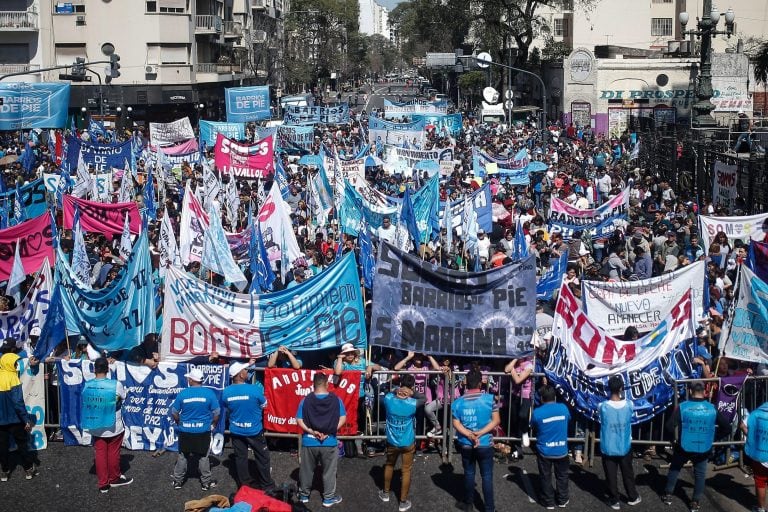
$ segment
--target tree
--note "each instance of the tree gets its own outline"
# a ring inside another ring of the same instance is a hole
[[[486,76],[484,72],[480,71],[470,71],[459,76],[458,85],[463,95],[470,98],[471,100],[470,104],[475,103],[486,83]]]
[[[570,54],[571,50],[565,42],[556,40],[550,34],[544,37],[545,45],[541,52],[541,61],[550,62],[561,61]],[[533,49],[537,51],[537,48]]]
[[[390,41],[380,34],[374,34],[366,37],[367,47],[367,57],[369,65],[369,70],[380,75],[385,74],[394,69],[398,62],[398,51]]]
[[[753,58],[754,66],[754,74],[756,82],[763,85],[764,90],[763,99],[763,111],[765,114],[767,100],[766,87],[768,83],[768,42],[764,42],[755,53]]]
[[[404,58],[409,61],[413,57],[423,58],[427,52],[451,52],[463,45],[465,37],[470,27],[470,3],[465,0],[414,0],[401,3],[392,10],[389,15],[390,25],[398,29],[403,43],[401,51]]]

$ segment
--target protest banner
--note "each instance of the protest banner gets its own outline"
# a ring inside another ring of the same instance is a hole
[[[29,345],[30,335],[33,328],[41,328],[48,312],[53,288],[53,280],[49,260],[45,259],[40,268],[29,274],[37,273],[35,279],[25,296],[13,309],[0,312],[0,339],[12,338],[17,340],[21,340],[25,343],[24,348],[29,354],[33,351]]]
[[[0,84],[0,96],[3,100],[0,110],[0,131],[40,128],[62,128],[66,127],[70,95],[70,83],[42,83],[9,82]]]
[[[745,373],[741,375],[727,375],[720,377],[716,405],[717,409],[727,420],[729,424],[733,424],[738,412],[737,408],[739,396],[746,380],[749,375]]]
[[[768,363],[768,297],[768,284],[755,275],[748,267],[741,265],[739,272],[736,297],[732,312],[724,323],[720,338],[720,344],[723,356],[734,359],[764,364]]]
[[[195,151],[190,153],[185,154],[167,155],[164,158],[165,162],[170,165],[172,170],[175,169],[179,169],[179,173],[180,175],[180,170],[185,161],[186,162],[191,165],[195,165],[201,163],[203,156],[199,151]]]
[[[635,371],[664,356],[680,343],[692,339],[695,335],[692,311],[692,293],[687,288],[666,316],[651,332],[636,340],[621,340],[606,333],[592,317],[585,312],[569,287],[562,285],[555,309],[552,335],[561,340],[570,361],[588,377],[604,377],[627,371]]]
[[[72,229],[75,207],[79,209],[82,229],[89,232],[97,232],[105,234],[109,238],[115,234],[122,234],[126,213],[129,218],[131,234],[139,234],[141,230],[141,220],[137,204],[133,202],[127,203],[102,203],[83,199],[68,195],[63,195],[63,228]]]
[[[422,100],[415,100],[408,102],[394,102],[385,98],[384,101],[384,117],[389,119],[397,117],[411,117],[417,114],[445,114],[447,111],[447,101],[439,101],[433,102]]]
[[[46,185],[41,177],[24,185],[19,188],[20,195],[26,218],[30,219],[44,214],[48,212],[46,197]],[[15,189],[0,194],[0,205],[10,211],[13,211],[13,205],[16,199]]]
[[[46,259],[50,262],[55,261],[50,215],[47,213],[8,228],[0,230],[0,280],[6,280],[10,276],[13,266],[17,243],[19,247],[19,251],[22,264],[26,273],[31,275],[38,271],[44,263]]]
[[[233,140],[243,140],[245,137],[245,124],[237,122],[230,123],[205,120],[199,120],[199,126],[200,138],[209,148],[214,146],[216,142],[216,136],[218,132],[226,137]]]
[[[298,350],[315,350],[329,348],[351,343],[360,348],[365,348],[367,339],[361,291],[354,254],[349,254],[317,276],[294,287],[265,295],[247,294],[241,295],[202,281],[174,267],[168,268],[166,273],[161,354],[164,361],[183,361],[215,351],[227,358],[257,358],[273,352],[281,345]]]
[[[474,146],[472,150],[473,166],[473,172],[475,176],[483,178],[491,174],[497,174],[504,178],[505,183],[508,178],[509,183],[515,185],[528,185],[530,181],[530,173],[528,167],[530,160],[526,149],[520,150],[514,157],[506,158],[500,158],[492,156]]]
[[[148,249],[147,231],[143,230],[136,241],[130,256],[125,266],[114,281],[104,288],[98,289],[91,288],[90,283],[83,283],[76,278],[66,256],[59,250],[56,266],[57,283],[60,287],[62,303],[67,330],[70,335],[82,335],[99,351],[113,351],[129,349],[143,342],[146,335],[156,332],[154,295],[155,291],[152,275],[152,264]]]
[[[535,328],[535,263],[533,257],[481,273],[454,271],[440,268],[402,251],[386,242],[380,244],[373,289],[373,303],[370,344],[402,350],[458,356],[515,358],[524,356],[533,350],[531,342]]]
[[[752,271],[763,281],[768,281],[768,243],[765,243],[752,240],[749,245],[747,264]]]
[[[313,376],[319,372],[329,375],[329,390],[341,399],[346,411],[346,421],[339,430],[339,435],[355,435],[358,431],[357,414],[361,371],[344,371],[339,377],[333,377],[333,370],[302,370],[269,368],[265,372],[264,382],[267,404],[263,414],[264,418],[264,429],[274,432],[300,434],[304,431],[298,426],[295,416],[301,401],[313,392]]]
[[[676,271],[647,279],[635,281],[622,281],[608,282],[587,280],[583,281],[583,299],[584,308],[590,318],[608,334],[618,336],[623,335],[627,327],[634,326],[642,333],[654,329],[668,314],[671,309],[689,288],[692,294],[692,309],[694,318],[701,318],[704,314],[705,280],[705,262],[697,261]]]
[[[625,220],[628,214],[629,206],[629,189],[624,190],[604,204],[597,208],[580,210],[568,204],[556,197],[552,197],[550,206],[549,229],[551,233],[561,233],[564,239],[570,239],[576,232],[589,230],[593,239],[609,238],[616,228],[616,222]]]
[[[149,122],[150,132],[150,145],[157,147],[171,145],[178,142],[183,142],[196,137],[190,121],[188,117],[185,117],[169,123]]]
[[[555,293],[560,287],[562,282],[563,276],[566,272],[568,259],[568,252],[566,249],[557,260],[550,259],[550,265],[538,279],[537,284],[537,300],[542,301],[551,301]]]
[[[332,124],[336,125],[345,124],[349,124],[350,118],[349,107],[347,103],[341,103],[336,105],[327,107],[311,106],[286,106],[284,110],[284,125],[319,124]]]
[[[741,240],[745,242],[752,240],[761,242],[765,242],[768,234],[768,213],[756,214],[758,215],[744,216],[716,217],[703,215],[699,215],[700,229],[702,245],[705,249],[709,248],[715,236],[720,232],[725,233],[729,241]]]
[[[409,148],[412,144],[421,145],[424,139],[424,133],[425,121],[422,119],[408,123],[397,123],[384,120],[370,114],[368,130],[369,143],[379,146],[389,144],[403,147],[407,144]]]
[[[484,230],[488,233],[492,232],[493,212],[490,188],[489,184],[485,184],[480,188],[467,197],[471,201],[477,216],[478,227]],[[454,229],[460,227],[462,215],[464,210],[464,198],[451,203],[450,210],[452,217],[452,225]],[[445,205],[441,203],[439,208],[440,226],[444,225]]]
[[[733,213],[736,199],[738,195],[737,184],[738,165],[727,164],[718,160],[714,162],[713,175],[713,188],[712,205],[715,207],[723,207],[728,214]]]
[[[197,139],[190,139],[174,145],[161,147],[151,147],[150,150],[155,152],[162,151],[164,155],[170,156],[174,155],[187,154],[195,152],[199,152],[200,149],[198,144]]]
[[[225,93],[227,120],[230,123],[242,123],[271,119],[269,86],[252,86],[248,87],[226,88]]]
[[[561,286],[552,328],[553,335],[549,358],[545,363],[544,372],[566,403],[590,420],[599,420],[599,404],[607,399],[608,378],[619,374],[625,382],[624,395],[633,405],[632,423],[636,424],[650,419],[667,408],[672,403],[676,390],[676,380],[690,378],[693,374],[692,360],[694,356],[694,324],[690,290],[686,290],[669,314],[654,330],[640,339],[624,341],[607,335],[581,308],[577,299],[567,286]]]
[[[78,166],[79,155],[83,160],[87,167],[93,166],[95,172],[100,173],[107,172],[114,168],[122,169],[125,165],[125,162],[131,160],[131,141],[129,140],[122,143],[108,144],[102,144],[86,142],[74,137],[69,137],[68,142],[67,161],[70,167],[74,171]]]
[[[171,407],[179,392],[188,386],[184,375],[194,368],[200,369],[205,377],[201,385],[212,389],[219,399],[228,379],[228,367],[224,365],[199,365],[162,362],[153,370],[146,366],[116,361],[110,365],[110,377],[123,385],[127,394],[121,409],[125,430],[123,446],[131,450],[157,451],[161,450],[178,451],[178,437],[176,424],[171,415]],[[65,445],[91,445],[92,435],[81,427],[81,395],[85,382],[94,378],[92,360],[60,360],[58,364],[60,407],[60,423]],[[227,411],[222,409],[216,428],[211,434],[211,451],[215,454],[222,454]]]
[[[28,356],[18,360],[18,369],[26,412],[34,419],[34,424],[29,434],[29,441],[31,450],[42,450],[47,448],[47,437],[45,428],[46,418],[46,400],[45,388],[46,384],[45,373],[43,365],[30,366]]]
[[[386,158],[384,170],[391,173],[400,168],[406,169],[407,174],[411,173],[413,168],[419,163],[425,161],[434,161],[439,167],[439,162],[444,161],[453,161],[454,155],[453,147],[447,148],[427,150],[409,149],[396,146],[387,145],[385,149]]]
[[[309,152],[312,148],[314,140],[314,125],[300,126],[290,126],[282,125],[277,128],[277,147],[284,151],[291,152],[299,151],[302,152]]]
[[[415,114],[411,117],[413,121],[423,121],[425,124],[425,129],[429,129],[431,126],[439,134],[447,134],[453,137],[459,136],[463,127],[462,113],[454,113],[452,114]]]
[[[266,177],[274,172],[274,152],[272,136],[266,138],[251,144],[240,144],[218,133],[215,148],[215,165],[220,172],[238,177],[261,178]]]

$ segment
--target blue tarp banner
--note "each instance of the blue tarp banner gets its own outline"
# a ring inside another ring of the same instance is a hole
[[[482,272],[460,272],[437,267],[419,257],[399,250],[390,243],[380,243],[373,289],[373,302],[370,344],[402,350],[454,356],[520,358],[534,351],[531,342],[535,329],[535,257]]]
[[[67,331],[71,334],[82,335],[99,350],[114,351],[129,349],[143,342],[146,335],[155,332],[154,285],[152,277],[152,266],[148,245],[146,227],[136,240],[130,258],[116,280],[102,289],[95,289],[77,280],[65,254],[59,249],[56,264],[56,280],[58,285],[62,287],[62,300],[67,326]]]
[[[127,394],[121,409],[125,430],[123,446],[132,450],[154,451],[163,449],[171,451],[178,451],[176,425],[171,415],[171,407],[178,393],[187,386],[187,379],[183,376],[193,367],[199,368],[204,374],[203,386],[211,388],[220,400],[222,390],[228,382],[228,367],[224,365],[198,365],[161,362],[155,369],[140,365],[129,364],[119,361],[110,365],[110,378],[117,380],[125,389]],[[82,402],[81,397],[85,382],[94,378],[93,361],[63,360],[58,363],[60,402],[60,423],[66,445],[90,445],[93,437],[82,428],[81,415]],[[223,408],[217,427],[212,433],[211,451],[215,454],[222,453],[226,415]]]
[[[413,114],[413,120],[416,121],[423,120],[426,125],[432,125],[436,127],[437,133],[447,133],[454,137],[458,136],[462,129],[462,113],[455,113],[453,114]]]
[[[163,361],[185,361],[197,356],[215,351],[227,358],[240,358],[261,357],[276,351],[280,345],[299,350],[315,350],[339,347],[345,343],[350,343],[359,348],[365,348],[367,343],[365,320],[359,277],[354,253],[350,253],[317,276],[301,284],[278,292],[260,295],[238,294],[202,281],[174,267],[169,267],[165,279],[165,291],[161,353]]]
[[[70,85],[65,83],[32,83],[11,82],[7,83],[0,83],[0,98],[4,99],[0,109],[0,130],[13,130],[39,128],[65,128],[67,120],[70,92]]]
[[[556,197],[552,197],[550,206],[549,227],[550,233],[560,232],[564,239],[570,239],[575,233],[590,230],[592,239],[601,239],[610,237],[615,230],[617,221],[622,221],[626,219],[629,211],[629,189],[624,189],[623,191],[602,205],[595,209],[580,210]]]
[[[44,181],[40,178],[19,188],[26,217],[26,218],[31,219],[39,216],[47,212],[46,193],[46,189]],[[0,207],[12,212],[15,199],[15,189],[5,193],[0,193]]]
[[[350,121],[350,115],[348,103],[341,103],[337,105],[327,107],[311,106],[287,106],[284,111],[284,124],[289,125],[322,124],[348,124]]]
[[[368,131],[369,143],[380,145],[388,144],[397,145],[403,147],[410,146],[415,140],[418,145],[423,140],[425,124],[424,118],[408,123],[396,123],[370,115],[369,120]]]
[[[242,123],[263,120],[271,118],[269,86],[254,86],[251,87],[226,88],[225,93],[227,118],[227,122],[232,123]]]
[[[546,271],[540,276],[537,285],[537,300],[544,301],[548,301],[552,300],[555,291],[560,288],[563,276],[567,270],[568,252],[566,249],[561,255],[559,259],[554,260],[550,260],[550,265]]]
[[[226,137],[233,140],[239,141],[245,139],[245,124],[241,122],[221,122],[204,120],[200,120],[199,125],[200,139],[205,142],[208,148],[213,148],[216,143],[216,134],[221,133]]]
[[[311,151],[314,139],[314,125],[304,125],[290,126],[282,125],[277,128],[277,149],[289,152],[307,152]]]
[[[520,151],[513,157],[507,159],[503,159],[489,155],[483,151],[473,147],[473,171],[476,176],[484,178],[491,173],[487,172],[486,168],[488,163],[495,163],[497,170],[494,174],[500,177],[504,178],[505,183],[508,178],[509,183],[515,185],[528,185],[530,181],[528,166],[530,162],[527,153],[524,149]]]
[[[67,141],[68,145],[67,160],[71,170],[77,169],[79,154],[82,153],[84,163],[88,166],[93,165],[96,173],[102,173],[110,171],[113,168],[124,169],[126,161],[131,162],[132,148],[131,141],[129,140],[119,144],[98,144],[86,142],[74,137],[69,137]]]

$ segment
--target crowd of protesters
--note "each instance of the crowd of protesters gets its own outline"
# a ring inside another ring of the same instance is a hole
[[[527,146],[531,159],[546,163],[547,171],[533,174],[530,185],[513,185],[503,178],[488,179],[495,208],[492,232],[477,231],[479,252],[467,252],[461,237],[443,232],[420,253],[442,267],[460,270],[497,267],[513,260],[515,227],[520,225],[540,276],[567,249],[569,265],[563,282],[580,298],[582,281],[634,281],[672,272],[700,260],[706,261],[709,302],[705,317],[697,320],[696,376],[706,378],[738,374],[768,375],[768,367],[720,357],[718,343],[728,305],[732,302],[737,269],[747,256],[745,244],[717,235],[708,248],[702,245],[696,217],[698,213],[724,214],[715,204],[696,204],[689,190],[676,190],[663,178],[637,166],[632,151],[642,140],[629,131],[614,137],[600,137],[581,127],[553,125],[542,133],[531,120],[513,127],[483,124],[468,116],[459,136],[429,128],[421,149],[454,147],[455,169],[440,180],[440,199],[458,201],[484,185],[472,172],[472,147],[505,159]],[[494,511],[492,475],[494,456],[514,461],[535,446],[542,488],[541,504],[548,509],[568,506],[568,462],[582,463],[584,446],[568,443],[569,433],[585,428],[577,412],[558,402],[555,391],[540,374],[551,336],[551,302],[537,308],[537,332],[533,356],[512,362],[375,349],[365,355],[349,345],[337,350],[295,353],[285,346],[262,360],[229,361],[213,352],[202,360],[229,365],[233,381],[220,403],[200,385],[202,377],[193,370],[186,377],[191,385],[177,398],[172,412],[182,434],[172,485],[180,489],[186,479],[188,458],[197,461],[204,492],[215,486],[207,460],[207,437],[222,408],[227,408],[239,483],[269,489],[275,486],[269,472],[269,452],[260,423],[265,400],[261,385],[250,384],[248,369],[254,366],[362,370],[358,420],[363,433],[370,394],[381,396],[387,435],[384,485],[377,496],[389,502],[394,465],[402,458],[399,511],[409,510],[409,479],[414,456],[432,448],[448,427],[455,433],[465,473],[465,498],[458,506],[471,509],[476,463],[480,470],[485,511]],[[289,189],[286,199],[302,256],[292,262],[285,281],[277,280],[275,289],[289,287],[318,275],[341,255],[360,251],[356,238],[340,232],[338,212],[332,210],[325,225],[317,225],[308,196],[308,180],[318,169],[298,163],[298,157],[282,154]],[[345,416],[343,403],[328,398],[327,382],[317,374],[313,391],[295,414],[303,433],[299,500],[308,502],[315,464],[323,465],[322,506],[331,507],[342,501],[335,489],[335,472],[338,455],[336,433]],[[713,440],[732,428],[722,423],[702,385],[692,385],[688,401],[670,415],[672,424],[683,426],[675,441],[666,488],[658,490],[664,502],[670,504],[680,466],[691,460],[697,477],[689,509],[698,511]],[[612,381],[601,413],[604,442],[601,446],[611,508],[620,509],[616,471],[621,470],[629,506],[640,503],[633,476],[629,403],[621,397],[622,381]],[[8,439],[15,438],[27,479],[37,474],[28,459],[24,436],[33,421],[20,406],[19,382],[13,378],[18,352],[27,340],[6,340],[0,362],[0,482],[9,479]],[[578,232],[569,241],[547,228],[549,201],[554,196],[579,209],[596,208],[628,187],[631,211],[608,239],[593,239],[589,232]],[[45,132],[0,134],[0,166],[6,190],[56,171]],[[157,336],[149,336],[141,346],[121,353],[99,353],[83,339],[60,345],[45,362],[61,359],[94,359],[96,367],[95,397],[108,396],[112,412],[117,411],[125,390],[105,385],[106,365],[115,359],[155,368],[160,361]],[[202,167],[186,163],[162,181],[164,201],[158,211],[158,221],[149,225],[154,267],[159,263],[159,219],[168,215],[178,235],[185,183],[202,187]],[[123,434],[118,411],[107,426],[94,419],[98,485],[102,492],[132,482],[115,467],[115,439]],[[768,476],[766,448],[754,446],[768,427],[768,412],[762,407],[741,418],[738,435],[746,438],[757,490],[757,510],[764,511]],[[312,152],[331,147],[342,159],[356,154],[366,144],[367,112],[354,112],[351,125],[316,127]],[[98,233],[87,233],[86,243],[93,270],[91,286],[102,289],[118,276],[125,263],[114,243]],[[425,175],[388,174],[381,165],[365,168],[371,186],[391,196],[402,196],[407,188],[418,189],[425,181]],[[238,231],[247,228],[249,202],[257,206],[273,183],[271,177],[263,181],[237,180],[241,203],[236,223],[224,217],[225,230]],[[423,370],[443,373],[467,371],[454,397],[442,379]],[[221,286],[224,280],[192,262],[187,271]],[[137,136],[137,132],[106,131],[97,141],[118,141]],[[706,427],[694,440],[685,427],[694,418],[705,418]],[[361,441],[346,444],[347,455],[367,456]],[[162,322],[162,285],[157,273],[157,324]],[[13,159],[25,148],[35,152],[33,165]],[[506,431],[520,443],[494,443],[492,437]],[[251,476],[246,463],[250,447],[257,461],[257,475]],[[388,238],[391,220],[386,217],[374,240]],[[62,229],[61,248],[71,253],[72,234]],[[14,309],[13,297],[0,296],[0,312]],[[387,369],[401,372],[400,379],[388,379],[375,373]],[[451,425],[441,425],[441,408],[450,407]],[[248,125],[247,139],[256,140],[258,129]],[[138,160],[138,176],[145,174],[146,160]],[[643,334],[628,328],[627,340]],[[94,138],[87,130],[71,135]],[[120,182],[115,180],[113,198],[117,198]],[[383,147],[371,149],[383,158]],[[657,456],[653,447],[644,455]]]

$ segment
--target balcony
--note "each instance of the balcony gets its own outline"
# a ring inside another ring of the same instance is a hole
[[[220,34],[222,31],[222,18],[216,15],[196,15],[195,24],[195,34]]]
[[[230,74],[234,73],[236,74],[241,73],[241,66],[237,64],[229,64],[207,63],[198,63],[196,67],[197,73],[214,74]]]
[[[234,21],[225,21],[223,24],[225,38],[240,38],[243,33],[242,23]]]
[[[252,4],[252,9],[257,10],[265,10],[267,6],[266,4],[266,0],[251,0]]]
[[[38,14],[33,12],[21,11],[0,11],[0,31],[23,31],[27,32],[32,31],[34,32],[39,30],[38,21]]]

